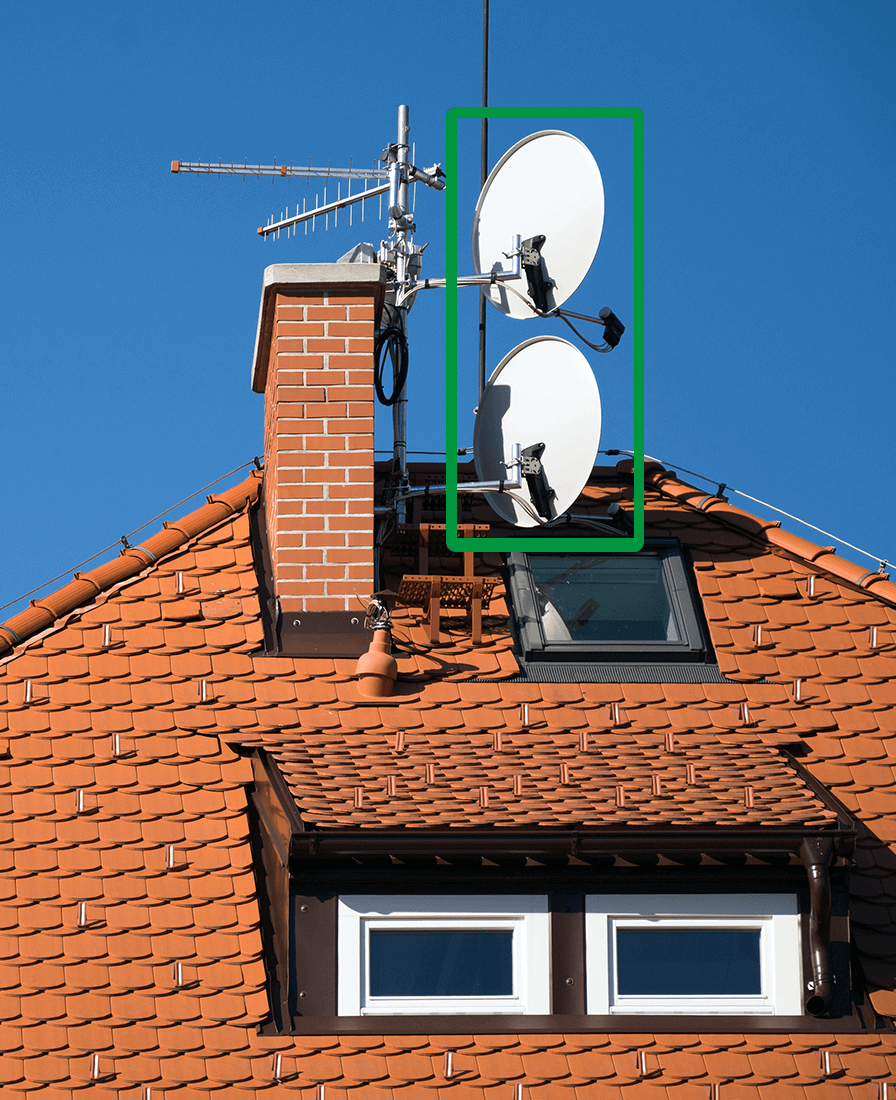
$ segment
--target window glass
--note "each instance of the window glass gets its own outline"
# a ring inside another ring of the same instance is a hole
[[[529,564],[546,641],[585,641],[589,642],[640,641],[678,642],[682,637],[667,593],[661,558],[655,555],[578,556],[562,555],[529,555]]]
[[[760,929],[748,929],[618,928],[616,936],[617,988],[620,995],[713,996],[761,994]]]
[[[370,989],[371,996],[498,996],[513,994],[512,931],[439,931],[371,930],[369,947]]]
[[[510,554],[508,558],[509,592],[518,651],[522,662],[606,662],[672,664],[684,662],[714,665],[688,563],[677,540],[656,539],[634,554]]]

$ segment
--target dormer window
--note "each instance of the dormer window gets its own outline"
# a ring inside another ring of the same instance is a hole
[[[502,1014],[546,1014],[550,1012],[549,966],[550,921],[546,896],[409,896],[341,895],[338,907],[339,973],[339,1015]]]
[[[618,895],[598,892],[585,895],[566,908],[584,910],[584,923],[577,926],[580,940],[552,929],[549,912],[562,908],[547,895],[418,896],[341,895],[338,900],[339,1015],[551,1015],[551,975],[569,965],[568,953],[575,947],[584,963],[583,983],[588,1015],[801,1015],[802,1005],[800,918],[797,893]]]
[[[599,1014],[662,1014],[797,1015],[802,1011],[801,996],[799,913],[796,894],[757,893],[753,894],[656,895],[589,895],[586,899],[586,923],[588,942],[588,1012]]]
[[[600,803],[609,776],[640,810],[642,825],[582,822],[573,827],[541,826],[389,827],[376,812],[330,828],[316,808],[310,825],[300,815],[292,790],[274,758],[261,748],[253,753],[257,872],[268,898],[261,911],[273,966],[268,972],[273,1017],[270,1032],[407,1034],[408,1020],[444,1035],[463,1017],[465,1029],[541,1030],[565,1017],[567,1027],[620,1030],[635,1017],[668,1022],[723,1015],[741,1031],[770,1016],[791,1030],[816,1029],[814,1017],[858,1027],[850,999],[856,989],[850,971],[847,874],[856,832],[839,804],[797,774],[786,776],[763,745],[728,742],[717,752],[696,733],[663,747],[664,738],[640,732],[596,738],[578,752],[579,777]],[[718,800],[727,825],[706,824],[677,793],[682,782],[701,786],[695,806]],[[520,738],[536,760],[544,761],[547,739],[534,740],[528,729]],[[637,782],[652,760],[666,765],[660,784]],[[759,812],[741,813],[740,790],[752,791],[755,779]],[[316,775],[304,780],[317,805]]]
[[[651,540],[639,553],[579,555],[563,554],[511,554],[509,559],[510,589],[523,657],[525,661],[705,661],[708,647],[698,603],[681,547],[675,540]]]

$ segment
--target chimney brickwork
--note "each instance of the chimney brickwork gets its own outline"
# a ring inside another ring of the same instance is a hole
[[[323,285],[273,285],[263,300],[253,384],[257,390],[265,382],[265,509],[276,593],[284,612],[353,611],[373,590],[374,337],[376,312],[382,299],[382,285],[327,282]],[[357,265],[302,265],[317,268],[353,268]]]

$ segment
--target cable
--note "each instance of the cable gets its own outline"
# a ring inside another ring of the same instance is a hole
[[[509,497],[513,501],[525,510],[536,522],[539,526],[547,526],[549,521],[544,520],[522,497],[517,496],[515,492],[508,490],[501,490],[500,495]],[[460,495],[462,488],[462,483],[458,484],[458,495]]]
[[[514,294],[528,305],[537,316],[546,319],[557,317],[564,321],[572,330],[578,338],[590,348],[600,353],[609,353],[614,349],[606,342],[602,345],[593,344],[584,337],[567,318],[562,310],[556,309],[550,312],[542,312],[532,303],[530,299],[507,283],[502,283],[503,288]],[[598,320],[593,323],[600,323]]]
[[[552,315],[540,311],[534,304],[528,296],[518,291],[508,282],[504,282],[499,285],[504,289],[514,294],[524,302],[532,311],[536,315],[544,319]]]
[[[374,347],[375,374],[374,379],[376,392],[379,402],[385,406],[394,405],[403,391],[408,371],[408,345],[399,310],[388,304],[384,306],[386,323],[376,336]],[[393,367],[394,384],[391,395],[387,397],[384,389],[383,376],[387,355]]]
[[[613,350],[612,346],[605,341],[603,345],[597,345],[592,343],[585,338],[566,317],[563,312],[558,310],[555,314],[548,314],[543,316],[557,316],[566,323],[580,340],[592,349],[600,353],[608,353]]]
[[[254,464],[259,469],[258,459],[254,459],[239,466],[197,490],[122,537],[128,539],[201,493],[243,469]],[[45,588],[57,581],[80,569],[85,565],[119,546],[122,540],[119,539],[71,568],[45,582],[41,585],[0,606],[0,610],[4,610],[41,591]]]

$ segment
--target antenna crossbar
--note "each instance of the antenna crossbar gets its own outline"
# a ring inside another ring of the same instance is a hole
[[[175,174],[187,173],[234,176],[296,177],[300,178],[362,180],[373,181],[386,180],[390,177],[388,170],[375,168],[364,169],[354,168],[342,168],[283,165],[244,164],[216,162],[194,162],[172,161],[171,171]]]
[[[257,233],[264,237],[284,229],[336,211],[345,207],[389,192],[390,184],[386,183],[380,186],[364,190],[352,195],[347,195],[334,201],[297,214],[267,225],[258,228]]]

